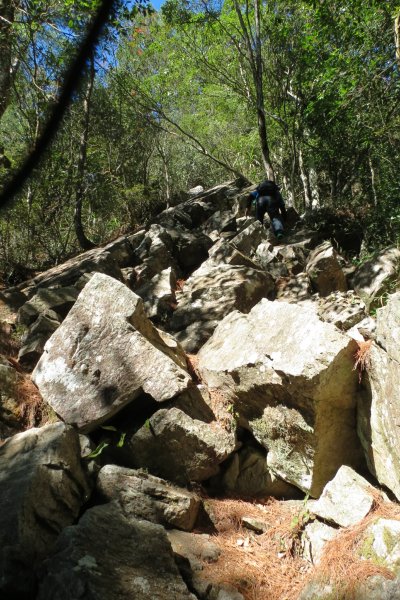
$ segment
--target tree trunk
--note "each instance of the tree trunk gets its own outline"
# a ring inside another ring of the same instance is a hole
[[[84,251],[94,247],[96,245],[88,239],[85,234],[82,222],[82,209],[84,193],[84,178],[86,166],[87,149],[90,115],[90,107],[95,75],[93,55],[90,60],[90,65],[87,83],[83,102],[82,125],[82,130],[80,138],[79,151],[76,176],[75,204],[74,225],[76,236],[80,246]]]
[[[298,157],[300,170],[300,176],[302,181],[304,194],[304,210],[311,209],[312,207],[312,199],[310,183],[309,179],[309,175],[305,167],[304,162],[304,158],[302,150],[300,146],[298,153]]]
[[[255,71],[253,74],[255,81],[257,107],[258,125],[258,129],[261,147],[263,164],[267,177],[274,181],[275,175],[270,156],[270,151],[268,141],[265,111],[263,80],[263,67],[261,49],[260,14],[260,5],[259,0],[254,0],[255,22]]]
[[[373,194],[374,204],[376,208],[378,205],[378,197],[376,187],[376,176],[374,167],[372,161],[371,156],[369,156],[368,161],[370,170],[371,180],[371,186]]]
[[[11,61],[12,57],[11,53],[12,47],[12,28],[14,20],[14,4],[13,0],[0,0],[0,119],[7,108],[11,83]]]
[[[320,208],[321,204],[318,182],[318,174],[313,165],[309,170],[309,180],[311,193],[312,203],[312,208]]]
[[[400,11],[399,14],[395,17],[394,24],[395,49],[395,54],[398,65],[400,68]]]
[[[274,181],[275,175],[270,156],[270,152],[268,140],[265,110],[263,80],[263,69],[261,49],[260,20],[260,0],[254,0],[255,31],[253,36],[251,29],[246,26],[248,20],[243,17],[239,0],[234,0],[235,10],[237,14],[245,41],[255,89],[258,127],[258,131],[261,149],[263,167],[268,178]]]
[[[164,149],[161,144],[160,144],[158,149],[162,160],[163,165],[164,177],[166,192],[166,205],[168,209],[170,207],[171,197],[171,192],[170,179],[166,154]]]

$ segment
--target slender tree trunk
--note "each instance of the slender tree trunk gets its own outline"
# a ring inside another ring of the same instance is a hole
[[[167,159],[165,151],[161,143],[158,148],[159,150],[163,165],[164,177],[165,186],[166,190],[166,205],[168,209],[170,207],[171,195],[170,178]]]
[[[75,202],[74,225],[76,236],[80,246],[84,251],[94,247],[96,245],[88,239],[84,231],[82,220],[82,208],[84,196],[84,178],[86,166],[88,137],[89,132],[90,112],[91,98],[94,84],[95,72],[93,55],[90,60],[90,65],[87,83],[83,102],[82,125],[82,130],[80,138],[79,150],[76,177]]]
[[[304,158],[302,149],[300,146],[298,153],[299,164],[300,170],[300,176],[302,181],[304,194],[304,209],[306,210],[312,208],[312,199],[310,183],[309,179],[309,175],[305,167],[304,162]]]
[[[261,49],[260,18],[260,0],[254,0],[255,36],[248,27],[242,13],[241,5],[238,0],[234,0],[235,10],[237,14],[245,41],[252,74],[253,81],[255,88],[258,129],[263,165],[266,174],[269,179],[275,180],[275,175],[270,156],[265,111],[263,80],[263,69]]]
[[[11,53],[12,49],[12,28],[14,20],[14,7],[15,3],[11,0],[0,0],[0,119],[7,108],[10,89],[12,81],[11,74],[11,61],[12,57]]]
[[[399,14],[395,17],[394,24],[395,49],[395,53],[397,62],[399,67],[400,67],[400,11]]]
[[[258,128],[262,154],[263,165],[268,178],[275,181],[275,175],[270,156],[265,113],[265,108],[263,82],[263,67],[261,49],[260,14],[260,0],[254,0],[255,20],[255,33],[256,37],[255,42],[255,50],[256,54],[255,59],[255,70],[254,74],[256,91],[257,110],[258,122]]]
[[[369,156],[368,161],[370,170],[371,180],[371,186],[373,194],[374,204],[376,208],[378,205],[378,197],[376,187],[376,176],[374,167],[372,161],[371,156]]]
[[[318,183],[318,174],[313,165],[309,170],[309,179],[310,187],[312,202],[312,208],[320,208],[321,203],[319,190]]]

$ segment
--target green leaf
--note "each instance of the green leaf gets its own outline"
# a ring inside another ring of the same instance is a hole
[[[123,432],[120,437],[119,442],[118,440],[117,447],[119,448],[123,447],[125,440],[126,434],[127,433]]]
[[[90,459],[95,458],[100,455],[105,448],[109,446],[109,443],[108,443],[104,441],[100,443],[95,450],[93,450],[90,454],[83,458],[87,459]]]

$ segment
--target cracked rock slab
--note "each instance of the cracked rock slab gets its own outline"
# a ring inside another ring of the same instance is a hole
[[[126,518],[116,504],[110,503],[87,510],[77,525],[66,528],[60,536],[54,549],[54,556],[46,562],[42,574],[37,600],[69,600],[83,598],[94,600],[131,600],[137,598],[143,600],[196,600],[183,581],[174,560],[172,550],[163,527],[146,521]]]
[[[227,316],[218,326],[212,337],[200,350],[198,369],[205,384],[216,389],[233,405],[239,424],[249,430],[267,451],[267,466],[275,475],[313,496],[317,497],[342,464],[350,460],[357,467],[361,460],[361,448],[357,437],[355,411],[358,386],[357,374],[354,370],[354,354],[358,348],[356,342],[340,332],[336,327],[319,319],[313,308],[263,299],[247,315],[236,311]]]
[[[365,479],[349,467],[344,465],[340,468],[335,476],[325,487],[318,501],[313,504],[313,513],[319,517],[334,523],[342,527],[348,527],[357,523],[363,519],[369,513],[372,508],[374,503],[373,488]]]
[[[97,272],[90,280],[82,291],[70,313],[46,344],[44,352],[32,375],[43,397],[63,420],[78,427],[82,432],[89,432],[104,422],[144,392],[149,394],[158,402],[169,400],[188,387],[190,380],[188,373],[180,366],[181,358],[163,338],[145,315],[142,299],[117,280]]]
[[[80,462],[80,448],[79,437],[76,430],[61,423],[56,423],[39,429],[35,428],[9,438],[0,449],[0,596],[6,598],[32,598],[33,575],[32,570],[36,562],[47,556],[59,533],[76,519],[83,503],[88,499],[90,488]]]
[[[107,500],[116,500],[120,505],[125,516],[143,519],[159,524],[190,531],[193,527],[197,517],[201,502],[197,496],[184,489],[178,488],[164,480],[139,470],[134,470],[113,465],[106,465],[100,470],[97,481],[97,491]]]
[[[197,419],[193,419],[177,408],[158,410],[144,426],[128,439],[129,460],[132,467],[149,469],[153,473],[181,485],[185,485],[192,481],[203,481],[219,473],[219,465],[236,449],[236,441],[235,432],[229,432],[216,422],[206,423]]]

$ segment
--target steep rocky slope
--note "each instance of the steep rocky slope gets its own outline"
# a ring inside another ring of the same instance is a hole
[[[2,326],[24,332],[17,362],[8,358],[6,348],[0,362],[0,505],[1,509],[0,590],[3,597],[44,600],[81,598],[202,599],[279,598],[268,584],[252,593],[245,574],[232,589],[203,568],[208,561],[221,562],[220,551],[203,532],[218,531],[215,507],[206,497],[240,497],[258,502],[260,514],[240,521],[254,537],[268,534],[268,502],[279,498],[297,520],[279,558],[302,561],[304,573],[323,560],[324,547],[341,539],[342,531],[366,522],[359,536],[361,559],[370,569],[354,588],[358,598],[395,598],[393,578],[398,586],[400,445],[398,429],[400,294],[394,292],[374,320],[366,312],[393,283],[398,272],[399,251],[394,247],[379,255],[369,268],[353,269],[317,231],[305,230],[293,210],[283,244],[251,217],[243,217],[243,200],[248,190],[236,181],[215,187],[161,213],[148,227],[83,254],[1,294]],[[19,393],[22,381],[37,403],[42,396],[40,426],[23,431]],[[337,579],[322,585],[316,577],[302,592],[302,598],[348,597]],[[295,586],[280,597],[298,598],[301,588]],[[249,536],[238,546],[247,552]]]

